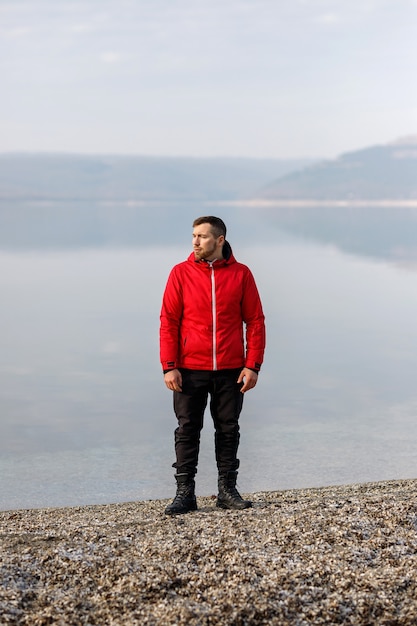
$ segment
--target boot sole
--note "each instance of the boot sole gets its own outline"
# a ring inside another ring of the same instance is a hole
[[[181,515],[196,511],[198,509],[187,509],[189,510],[175,511],[165,511],[164,514],[170,516]]]
[[[186,514],[190,512],[193,512],[198,510],[197,505],[196,505],[189,508],[183,509],[174,510],[170,511],[167,507],[164,512],[167,515],[173,516],[174,515],[179,515]]]
[[[219,508],[231,510],[244,510],[252,507],[252,503],[248,501],[247,500],[248,503],[243,506],[236,506],[230,505],[222,501],[217,500],[216,505]]]

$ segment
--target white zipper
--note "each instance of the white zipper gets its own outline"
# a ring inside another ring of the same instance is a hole
[[[214,269],[213,265],[215,261],[208,261],[211,269],[211,275],[212,297],[212,307],[213,329],[213,370],[217,370],[217,361],[216,340],[216,301],[215,284],[215,280]]]

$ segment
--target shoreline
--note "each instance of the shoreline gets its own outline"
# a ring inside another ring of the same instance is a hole
[[[180,516],[165,516],[163,510],[168,500],[152,500],[115,504],[1,511],[0,612],[3,624],[175,624],[179,625],[230,624],[296,624],[409,625],[417,621],[417,478],[318,488],[299,489],[241,494],[253,500],[253,508],[242,511],[226,511],[215,508],[215,497],[197,497],[198,511]]]

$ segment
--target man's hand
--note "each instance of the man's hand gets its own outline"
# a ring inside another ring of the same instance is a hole
[[[182,375],[178,369],[174,369],[167,372],[164,376],[164,380],[167,388],[173,391],[182,392]]]
[[[241,372],[237,381],[239,383],[244,382],[243,387],[242,385],[241,392],[244,393],[253,388],[257,384],[258,374],[254,371],[248,368],[244,368]]]

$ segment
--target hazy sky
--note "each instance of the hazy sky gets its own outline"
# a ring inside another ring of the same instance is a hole
[[[284,157],[322,156],[331,158],[345,151],[387,142],[417,132],[417,0],[0,0],[0,151],[58,151],[160,155]]]

